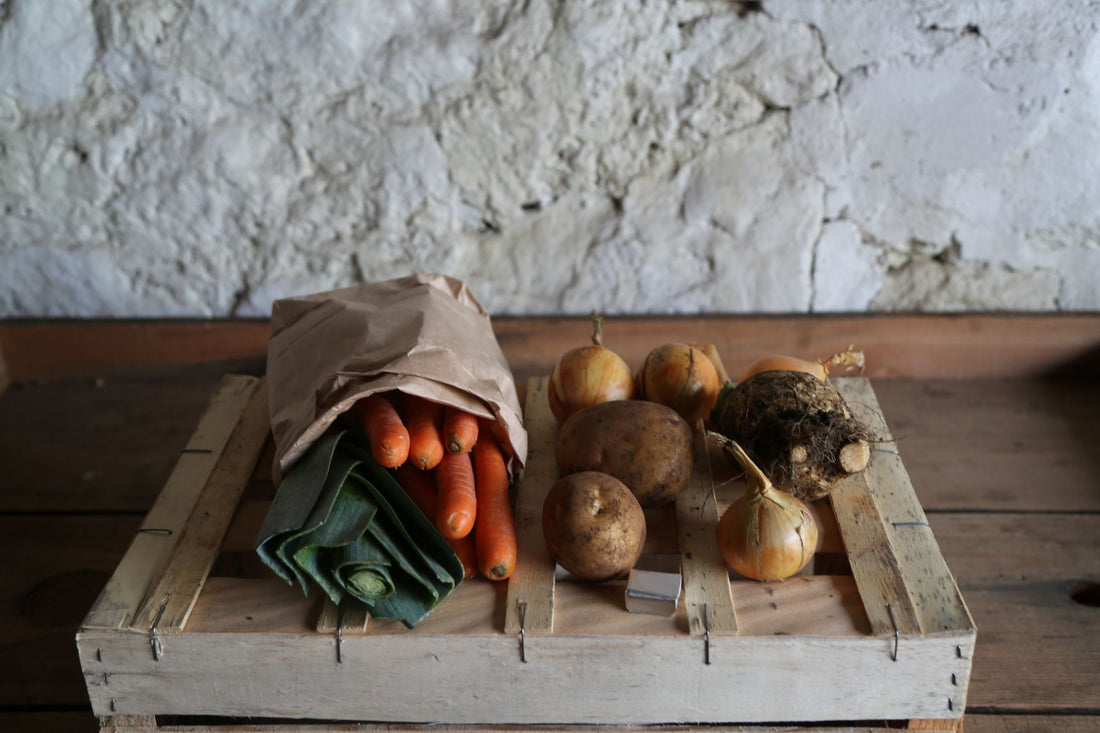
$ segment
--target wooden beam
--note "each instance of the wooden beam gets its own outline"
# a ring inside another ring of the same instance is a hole
[[[618,316],[604,319],[604,341],[632,365],[639,365],[651,348],[669,340],[714,343],[733,374],[757,357],[777,352],[818,359],[853,345],[866,353],[869,377],[969,378],[998,377],[1031,377],[1052,372],[1084,376],[1100,375],[1100,314],[941,314]],[[130,321],[12,321],[0,323],[0,345],[9,381],[49,381],[94,376],[102,369],[265,358],[270,325],[267,320],[186,321],[180,320]],[[549,373],[560,353],[588,340],[588,317],[497,317],[492,319],[498,340],[519,381]]]

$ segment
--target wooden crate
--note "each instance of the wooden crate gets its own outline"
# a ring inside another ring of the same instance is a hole
[[[547,407],[544,379],[530,380],[525,393],[531,454],[516,499],[521,561],[509,582],[466,581],[415,629],[367,618],[291,588],[260,564],[251,547],[274,491],[270,478],[271,452],[265,382],[231,375],[222,382],[152,510],[76,636],[92,708],[104,730],[366,730],[427,727],[582,727],[705,726],[726,730],[771,730],[781,724],[811,729],[867,730],[902,727],[949,730],[961,727],[976,635],[973,622],[932,534],[893,442],[880,443],[868,470],[847,480],[820,509],[823,531],[814,570],[787,581],[767,584],[729,578],[713,537],[719,513],[742,487],[700,435],[694,476],[673,507],[648,512],[647,557],[679,553],[685,587],[677,611],[669,617],[627,613],[622,583],[592,584],[558,578],[541,538],[540,505],[555,475],[553,453],[556,425]],[[868,379],[836,380],[854,410],[882,432],[887,429]]]

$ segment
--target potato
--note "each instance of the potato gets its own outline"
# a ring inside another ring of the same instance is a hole
[[[661,404],[639,400],[623,400],[592,405],[573,414],[562,424],[556,443],[556,458],[560,476],[583,471],[596,471],[610,474],[627,485],[645,509],[669,502],[677,496],[690,478],[694,462],[693,434],[690,425],[673,409]]]
[[[646,535],[645,515],[637,500],[626,485],[612,476],[597,472],[578,472],[560,479],[549,490],[544,501],[542,519],[544,538],[550,554],[560,566],[574,575],[587,580],[606,580],[618,577],[628,572],[640,558]]]

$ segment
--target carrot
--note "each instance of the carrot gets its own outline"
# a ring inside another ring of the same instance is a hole
[[[453,453],[467,452],[471,450],[478,438],[478,420],[476,416],[456,407],[448,406],[444,412],[444,437],[447,449]]]
[[[445,538],[462,563],[464,570],[464,579],[470,579],[476,577],[478,573],[477,555],[474,535],[471,533],[462,538],[455,539]]]
[[[403,407],[403,414],[410,438],[409,457],[414,465],[423,470],[429,470],[435,468],[443,456],[444,448],[441,430],[443,409],[441,404],[415,395],[406,395]]]
[[[483,430],[472,451],[476,481],[478,515],[474,530],[480,572],[490,580],[502,580],[508,578],[514,570],[517,556],[517,543],[513,513],[509,499],[509,479],[505,462],[500,446],[488,430]]]
[[[410,440],[408,432],[392,403],[380,393],[375,393],[355,403],[355,413],[359,419],[371,448],[372,454],[379,464],[387,468],[396,468],[407,460]]]
[[[421,470],[407,462],[396,470],[395,475],[398,482],[422,512],[433,521],[437,514],[438,498],[434,472]],[[473,535],[469,534],[465,537],[458,539],[445,538],[463,565],[465,579],[475,578],[478,572],[476,552]]]
[[[409,462],[407,462],[395,470],[395,478],[408,495],[426,517],[434,522],[437,509],[437,490],[434,473],[422,471]]]
[[[438,493],[438,505],[435,524],[444,537],[454,539],[465,537],[470,534],[474,526],[477,512],[476,489],[472,461],[469,453],[446,453],[435,470]]]

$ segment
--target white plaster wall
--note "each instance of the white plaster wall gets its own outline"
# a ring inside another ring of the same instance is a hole
[[[496,314],[888,311],[893,310],[1096,310],[1100,300],[1100,3],[1086,0],[975,2],[851,0],[647,0],[464,0],[281,2],[270,0],[0,0],[0,316],[265,316],[275,298],[425,270],[459,276]]]

